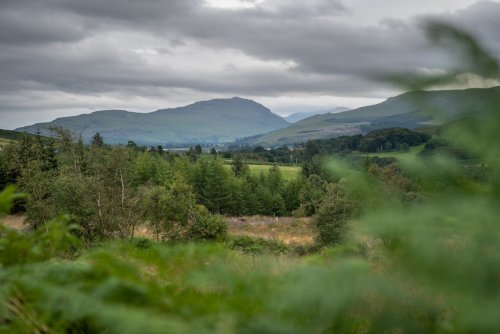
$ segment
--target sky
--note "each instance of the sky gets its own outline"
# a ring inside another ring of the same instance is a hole
[[[500,55],[500,1],[468,0],[149,0],[0,0],[0,128],[9,129],[62,117],[106,109],[123,109],[139,112],[146,112],[189,104],[196,101],[237,96],[257,100],[279,115],[341,107],[353,108],[379,102],[401,92],[396,87],[373,79],[374,74],[419,71],[442,71],[454,65],[453,52],[433,44],[428,40],[422,27],[430,20],[444,21],[469,31],[494,55]]]

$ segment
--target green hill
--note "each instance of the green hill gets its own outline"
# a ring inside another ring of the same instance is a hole
[[[6,130],[0,129],[0,147],[4,147],[14,142],[16,142],[20,140],[22,136],[29,135],[27,136],[32,136],[31,134],[27,134],[22,132],[10,130]],[[44,137],[42,137],[42,141],[46,141],[50,138]]]
[[[16,141],[20,139],[23,134],[22,132],[10,130],[6,130],[0,129],[0,139],[4,141]]]
[[[286,127],[289,123],[280,117],[274,114],[267,108],[253,101],[235,97],[230,99],[221,99],[199,102],[183,107],[159,110],[149,113],[138,113],[121,110],[105,110],[77,116],[59,118],[51,122],[35,124],[17,129],[17,130],[32,133],[39,131],[43,134],[50,135],[50,127],[57,126],[66,128],[75,133],[82,133],[83,137],[87,140],[98,131],[102,135],[106,143],[114,144],[123,143],[132,140],[139,144],[155,145],[160,144],[220,143],[233,141],[239,138],[260,134]]]
[[[344,112],[316,115],[297,122],[286,128],[280,129],[260,136],[256,136],[235,142],[239,145],[268,145],[273,146],[303,142],[309,140],[364,133],[377,129],[392,127],[417,128],[440,124],[458,119],[466,113],[478,110],[484,110],[485,106],[500,107],[500,86],[495,88],[439,91],[419,91],[409,92],[389,99],[381,103]],[[439,112],[439,118],[433,120],[429,115],[428,111]]]

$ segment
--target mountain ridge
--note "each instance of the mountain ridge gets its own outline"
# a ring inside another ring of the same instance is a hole
[[[380,103],[334,114],[315,115],[292,124],[286,128],[275,130],[266,134],[237,141],[233,144],[242,146],[249,145],[259,145],[274,146],[294,144],[304,142],[308,140],[366,133],[373,130],[390,127],[416,128],[428,125],[440,121],[434,120],[429,116],[438,110],[441,122],[454,120],[471,111],[484,109],[486,104],[494,108],[500,106],[500,86],[488,88],[476,88],[456,90],[410,91],[387,99]]]
[[[319,115],[331,113],[337,113],[346,111],[350,110],[350,108],[340,107],[334,107],[336,108],[321,110],[305,112],[297,112],[284,117],[283,118],[289,122],[294,123],[304,119],[310,117],[317,115]]]
[[[286,127],[289,123],[266,107],[252,100],[236,97],[226,99],[222,98],[204,101],[199,101],[182,107],[160,109],[147,113],[141,113],[118,109],[100,110],[85,114],[58,118],[50,122],[33,124],[15,130],[35,133],[39,130],[42,134],[50,135],[50,126],[61,126],[77,133],[84,131],[84,139],[88,140],[95,132],[99,132],[107,143],[114,144],[126,143],[129,139],[141,144],[153,145],[160,144],[213,143],[230,142],[243,137],[266,133],[281,128]]]

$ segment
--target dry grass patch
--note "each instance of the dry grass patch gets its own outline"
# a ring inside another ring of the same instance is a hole
[[[0,217],[0,222],[6,226],[17,230],[23,230],[25,227],[24,223],[25,217],[22,215],[8,215],[8,216],[1,218]]]
[[[315,231],[310,218],[280,217],[251,216],[249,217],[234,217],[228,218],[228,231],[229,235],[238,236],[246,236],[269,239],[281,241],[288,245],[305,245],[314,243]]]

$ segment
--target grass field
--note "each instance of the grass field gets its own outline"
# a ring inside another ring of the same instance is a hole
[[[279,166],[279,170],[281,171],[282,175],[285,180],[292,180],[300,174],[300,170],[301,170],[300,166]],[[249,164],[249,167],[252,174],[256,174],[265,173],[272,167],[271,165],[267,165]]]
[[[232,236],[247,236],[274,240],[278,240],[288,245],[296,244],[297,245],[305,245],[312,244],[314,240],[315,231],[309,218],[280,217],[276,218],[272,217],[256,216],[247,217],[228,218],[228,233]]]
[[[281,172],[284,179],[288,181],[293,179],[299,175],[301,171],[301,167],[300,166],[278,165],[279,169]],[[258,175],[261,173],[266,173],[272,166],[272,164],[255,164],[249,163],[248,165],[251,173],[254,175]],[[231,160],[225,160],[225,164],[229,169],[231,166]]]
[[[372,157],[379,157],[384,158],[388,157],[401,158],[415,158],[418,153],[424,148],[425,144],[422,144],[422,145],[410,147],[409,151],[404,152],[400,151],[384,152],[366,153],[360,152],[353,152],[352,154],[353,156]]]
[[[8,139],[4,138],[0,138],[0,147],[4,147],[14,142],[15,142],[15,141]]]
[[[4,147],[8,145],[16,142],[22,138],[24,136],[29,136],[34,137],[35,135],[17,131],[0,129],[0,147]],[[47,142],[51,139],[50,138],[43,136],[41,138],[42,142]]]

